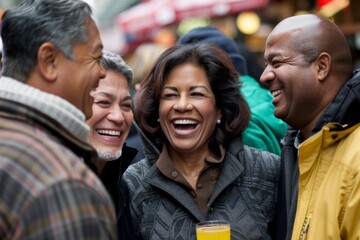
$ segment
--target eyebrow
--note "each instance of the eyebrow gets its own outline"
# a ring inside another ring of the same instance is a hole
[[[271,61],[273,58],[281,56],[279,57],[283,56],[279,53],[272,53],[268,55],[265,59],[266,62],[266,60]]]
[[[101,54],[102,56],[103,52],[103,49],[104,47],[102,43],[100,43],[93,49],[92,53],[98,55],[96,54]]]
[[[107,97],[111,99],[113,99],[116,97],[112,94],[110,94],[106,92],[95,92],[94,91],[93,96],[100,95]],[[132,99],[131,95],[129,95],[123,98],[124,102],[126,100],[132,100]]]
[[[132,97],[131,96],[127,96],[123,99],[124,101],[128,100],[132,100]]]
[[[97,50],[98,50],[102,51],[104,47],[102,43],[98,44],[98,45],[96,49]]]
[[[210,92],[205,86],[199,85],[195,85],[197,86],[192,86],[191,85],[190,90],[194,90],[198,88],[200,88],[204,89],[208,92]],[[178,91],[178,89],[176,87],[172,86],[165,86],[164,89],[169,89],[174,91]]]

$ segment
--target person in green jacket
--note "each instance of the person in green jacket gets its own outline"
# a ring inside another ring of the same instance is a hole
[[[228,54],[240,76],[240,80],[242,83],[241,91],[250,108],[252,116],[248,126],[244,132],[242,138],[244,144],[255,148],[271,152],[280,155],[281,149],[280,141],[285,135],[287,124],[273,115],[274,109],[272,102],[273,97],[266,88],[262,87],[259,81],[248,74],[247,64],[245,58],[243,58],[235,41],[216,28],[211,26],[206,26],[193,29],[184,35],[177,41],[177,45],[200,43],[206,43],[214,45],[221,48]]]

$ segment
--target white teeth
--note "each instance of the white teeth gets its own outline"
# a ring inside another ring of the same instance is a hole
[[[174,124],[184,124],[182,125],[189,124],[197,124],[197,121],[184,119],[180,119],[182,120],[176,120],[175,119]]]
[[[121,132],[120,131],[110,130],[97,130],[98,133],[101,134],[113,136],[120,136]]]
[[[282,90],[277,90],[272,92],[271,93],[273,97],[275,97],[279,95],[284,91]]]

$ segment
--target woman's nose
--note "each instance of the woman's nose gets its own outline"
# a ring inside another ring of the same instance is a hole
[[[175,104],[174,107],[175,110],[182,111],[191,110],[193,105],[191,103],[187,97],[185,96],[181,96]]]

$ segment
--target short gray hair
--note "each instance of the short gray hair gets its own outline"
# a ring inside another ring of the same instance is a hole
[[[132,70],[123,59],[120,55],[104,50],[103,51],[103,56],[101,60],[101,64],[105,70],[111,70],[120,73],[124,75],[129,85],[131,83],[133,76],[133,72]]]
[[[4,12],[2,22],[1,36],[3,41],[3,75],[15,78],[20,81],[25,82],[30,73],[37,64],[37,53],[41,45],[46,42],[51,42],[69,59],[73,59],[73,47],[78,43],[87,41],[87,28],[86,23],[91,19],[92,9],[88,4],[80,0],[25,0],[19,5]]]

